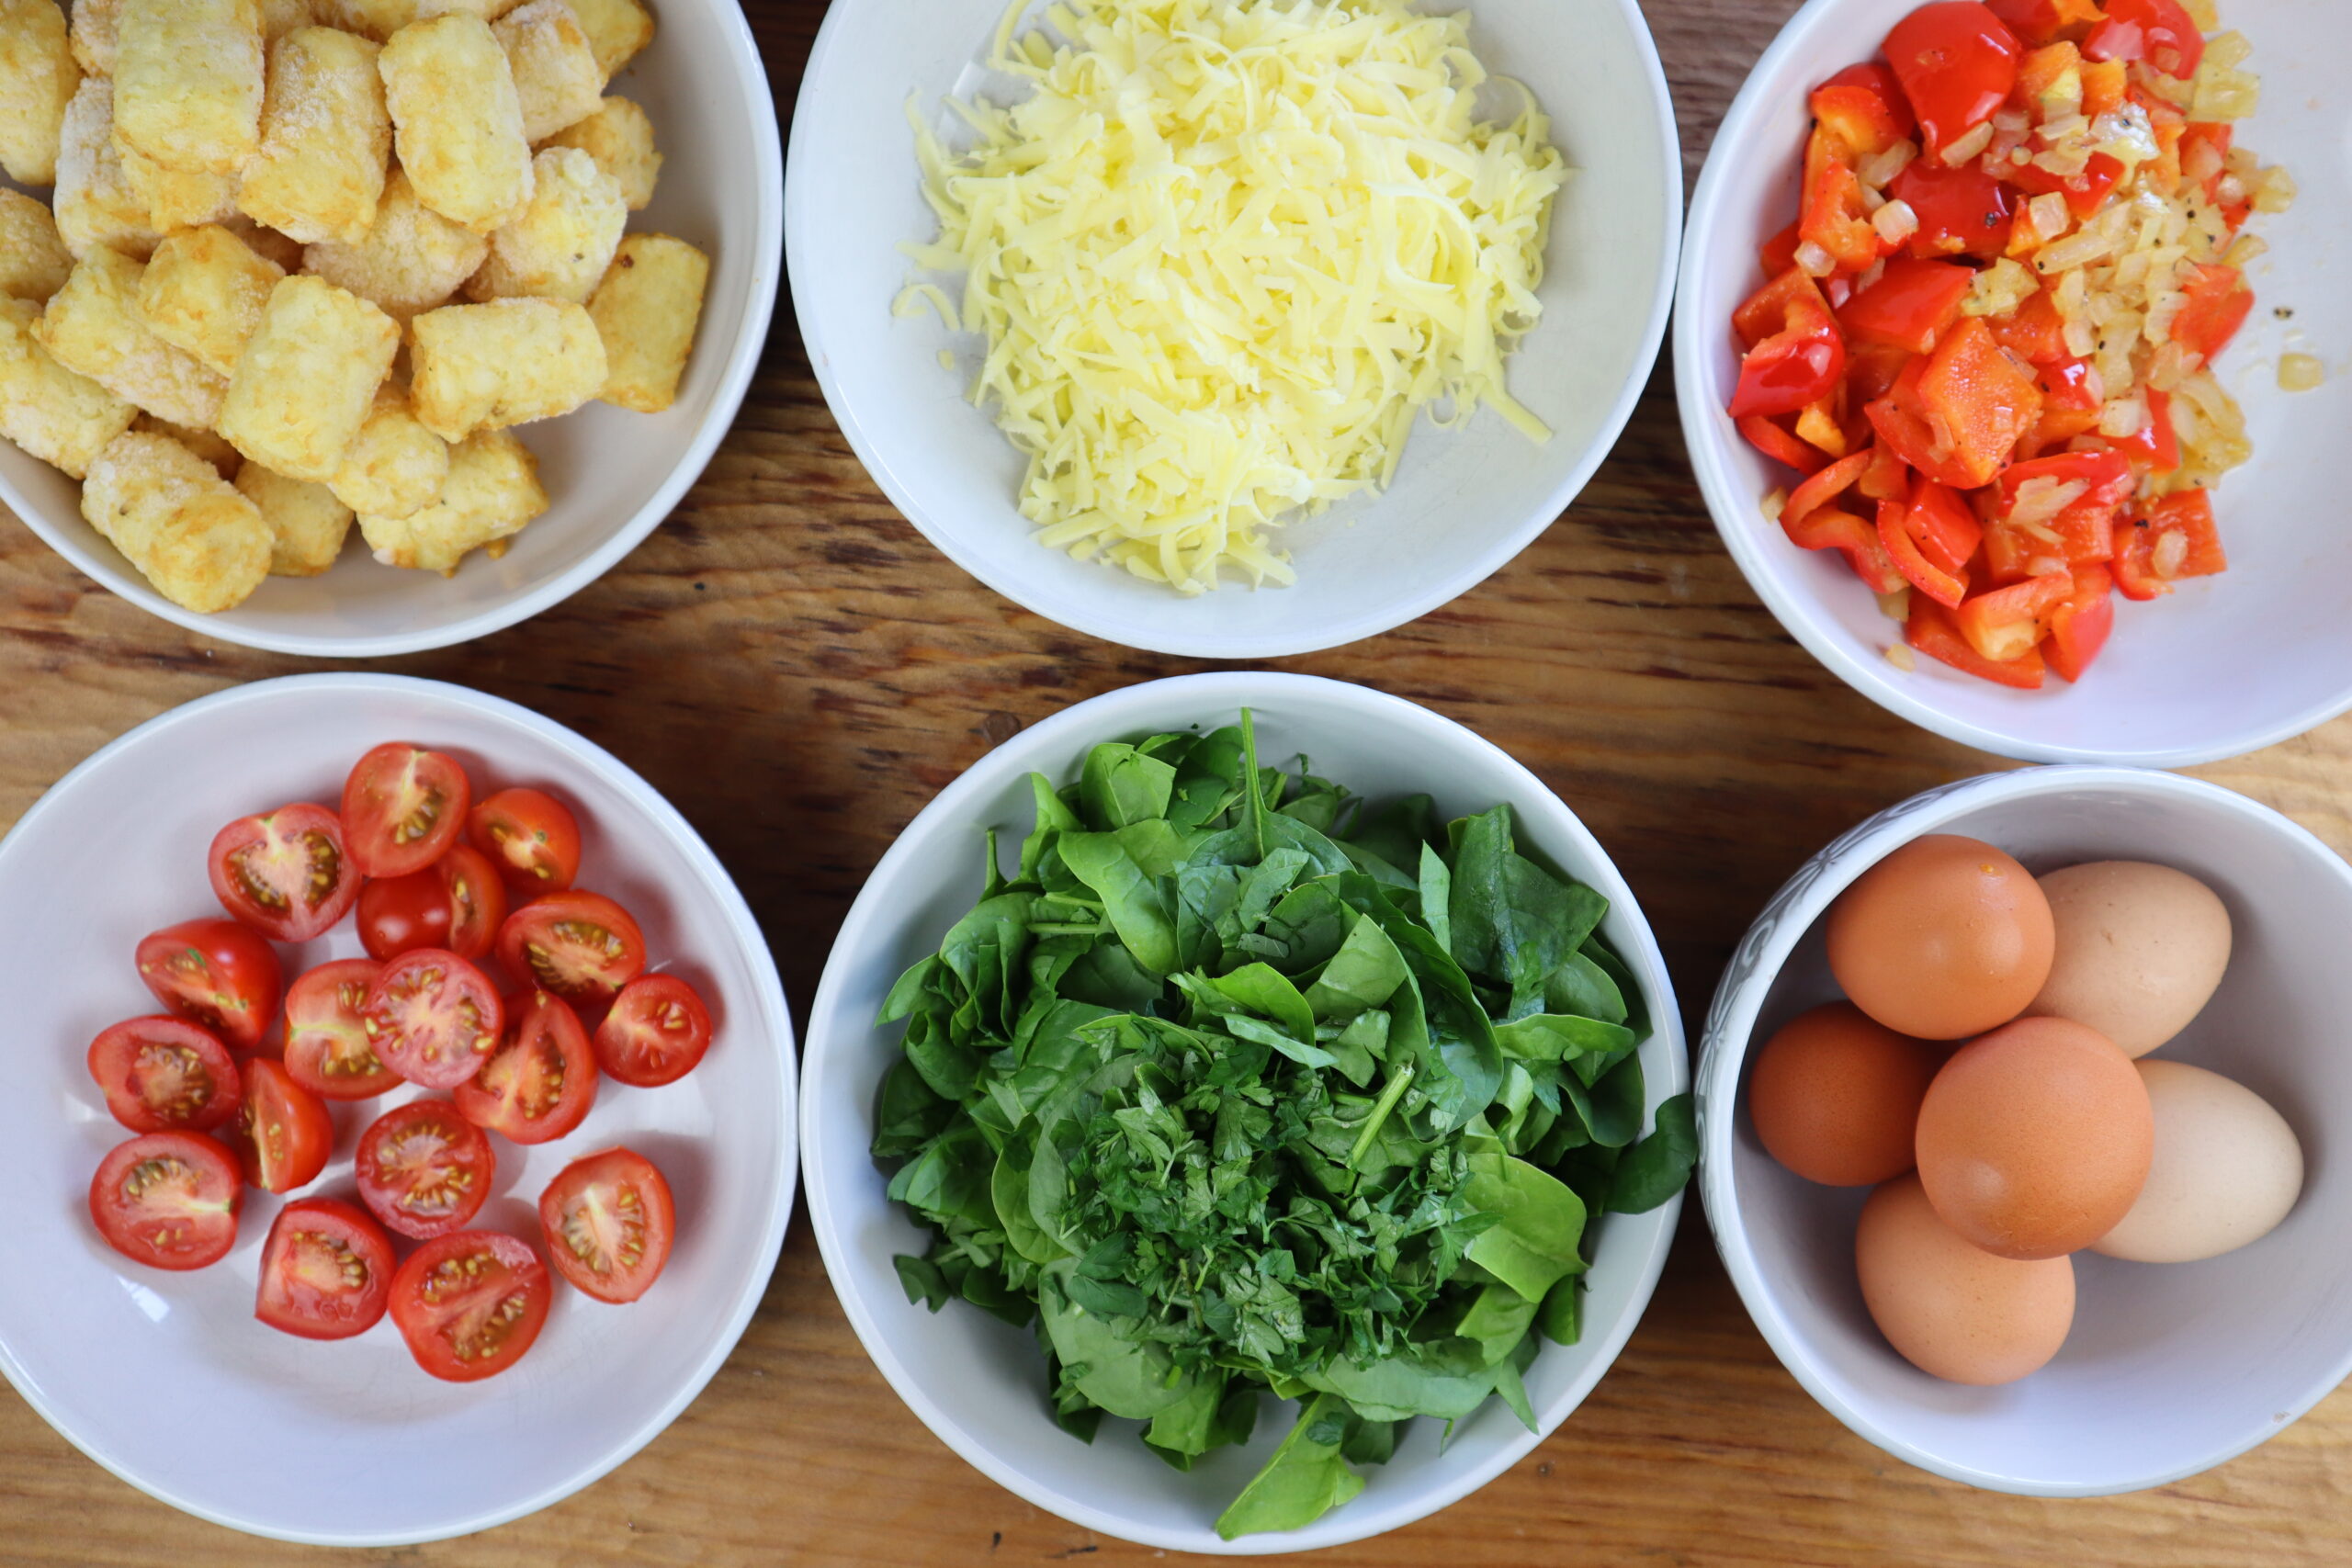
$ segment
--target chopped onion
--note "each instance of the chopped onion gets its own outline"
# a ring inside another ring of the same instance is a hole
[[[1894,199],[1879,209],[1872,216],[1872,227],[1887,245],[1899,245],[1919,231],[1920,223],[1916,212],[1907,202]]]
[[[1989,147],[1994,135],[1994,124],[1988,119],[1946,148],[1940,155],[1941,163],[1950,167],[1960,167],[1974,160]]]
[[[1820,245],[1809,241],[1801,243],[1796,252],[1796,261],[1800,269],[1811,277],[1826,277],[1836,273],[1837,265],[1834,258]]]
[[[2298,392],[2318,389],[2326,383],[2326,370],[2324,362],[2316,356],[2300,353],[2283,354],[2279,362],[2278,380],[2282,391]]]

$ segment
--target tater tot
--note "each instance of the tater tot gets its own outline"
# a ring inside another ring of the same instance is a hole
[[[79,480],[103,447],[130,428],[139,412],[130,403],[59,364],[39,342],[35,330],[40,315],[40,306],[28,299],[0,299],[0,434],[31,456]]]
[[[141,412],[130,428],[135,432],[166,436],[213,465],[223,479],[233,479],[243,459],[232,445],[215,432],[174,423]]]
[[[306,244],[329,241],[359,243],[374,226],[386,179],[392,132],[378,64],[379,47],[353,34],[308,26],[288,34],[270,48],[260,149],[244,171],[237,206],[248,216]]]
[[[403,518],[439,500],[449,473],[451,446],[415,419],[406,390],[389,385],[379,389],[372,412],[347,450],[331,487],[335,495],[358,513],[390,520]]]
[[[493,31],[508,58],[521,106],[526,137],[535,144],[596,112],[601,103],[605,78],[588,39],[567,0],[531,0],[494,25]]]
[[[164,341],[185,351],[223,377],[229,376],[260,321],[273,289],[286,273],[226,229],[213,225],[174,235],[160,244],[142,278],[138,303],[150,328]]]
[[[265,46],[294,30],[315,24],[317,19],[312,0],[259,0]]]
[[[496,429],[569,413],[597,396],[606,380],[606,356],[594,321],[580,305],[541,299],[503,299],[484,304],[447,307],[420,315],[412,322],[413,377],[411,400],[418,418],[434,433],[455,444],[479,430]]]
[[[170,168],[232,175],[256,149],[265,84],[263,33],[258,0],[121,0],[115,73],[117,132],[124,145]]]
[[[256,223],[240,213],[225,220],[221,226],[233,233],[255,253],[289,273],[303,270],[306,247],[278,231]]]
[[[79,85],[81,73],[73,56],[65,17],[54,0],[0,0],[0,167],[10,176],[28,185],[53,185],[64,114]]]
[[[230,381],[216,426],[245,457],[288,477],[323,484],[334,477],[345,450],[366,420],[400,346],[400,329],[390,317],[365,299],[316,277],[297,275],[278,282]]]
[[[79,67],[85,75],[110,76],[114,73],[117,51],[117,27],[121,0],[73,0],[70,39],[72,51]]]
[[[56,224],[68,250],[78,258],[103,245],[143,261],[162,237],[152,227],[148,204],[130,190],[123,163],[115,143],[111,82],[104,76],[86,77],[67,110],[63,123],[54,200]]]
[[[421,205],[405,173],[396,168],[388,182],[375,226],[364,240],[351,246],[331,241],[308,247],[302,269],[367,299],[401,321],[449,301],[488,256],[489,240]]]
[[[447,483],[438,502],[399,520],[362,513],[358,521],[364,538],[378,560],[391,566],[453,573],[467,552],[488,545],[494,554],[503,550],[503,542],[547,511],[549,500],[539,480],[535,458],[520,441],[503,430],[478,434],[452,449]]]
[[[663,159],[656,148],[652,126],[644,110],[632,100],[616,96],[604,98],[598,111],[543,141],[542,148],[571,147],[588,152],[597,164],[619,184],[627,206],[630,211],[642,211],[651,201]]]
[[[63,286],[72,269],[73,258],[58,231],[51,209],[40,202],[17,191],[0,188],[0,295],[43,303]]]
[[[226,388],[225,378],[190,355],[159,338],[148,325],[139,305],[144,270],[140,263],[100,246],[79,260],[64,287],[47,304],[38,332],[43,344],[61,363],[160,418],[194,427],[216,428]]]
[[[570,0],[607,80],[620,72],[635,55],[651,42],[657,30],[654,17],[639,0]]]
[[[383,49],[379,62],[401,162],[422,204],[445,217],[484,235],[512,220],[531,197],[531,150],[522,129],[522,109],[511,70],[490,25],[475,15],[449,14],[413,24],[398,32]]]
[[[323,485],[290,479],[257,463],[246,460],[237,471],[233,484],[258,510],[272,537],[269,575],[310,578],[328,571],[341,553],[356,513]]]
[[[162,236],[224,220],[236,212],[237,176],[170,169],[127,146],[119,146],[126,186],[133,199],[144,205],[149,227]]]
[[[521,0],[316,0],[318,22],[359,34],[381,43],[413,22],[452,11],[469,13],[494,22]]]
[[[709,259],[695,247],[668,235],[650,233],[627,236],[588,308],[607,350],[608,378],[600,395],[604,401],[641,412],[659,412],[672,407],[692,348],[710,271]]]
[[[266,577],[271,553],[270,533],[257,508],[202,459],[164,436],[129,432],[109,444],[91,464],[82,498],[83,516],[168,599],[199,615],[222,612],[242,603]]]
[[[551,149],[536,155],[534,197],[516,221],[492,233],[490,259],[466,285],[467,295],[475,300],[532,297],[585,303],[605,274],[622,237],[628,213],[616,183],[586,153],[575,149]]]

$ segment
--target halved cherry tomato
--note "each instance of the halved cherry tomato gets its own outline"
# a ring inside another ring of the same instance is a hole
[[[594,1036],[594,1055],[605,1074],[632,1087],[657,1088],[678,1080],[696,1066],[712,1043],[712,1018],[699,995],[684,981],[672,975],[644,975],[625,987]]]
[[[1952,613],[1920,593],[1911,597],[1905,635],[1907,645],[1963,672],[2018,689],[2039,689],[2044,682],[2044,664],[2038,648],[2030,649],[2019,659],[2005,662],[1984,659],[1959,630]]]
[[[1878,536],[1894,567],[1913,588],[1949,608],[1959,605],[1964,598],[1968,584],[1964,570],[1956,574],[1942,569],[1928,560],[1907,525],[1908,506],[1903,502],[1889,500],[1879,502],[1877,521]]]
[[[1838,314],[1845,330],[1854,337],[1892,344],[1920,355],[1931,353],[1940,333],[1958,318],[1961,304],[1969,293],[1975,275],[1971,268],[1950,263],[1899,257],[1888,261],[1880,280],[1855,295]]]
[[[1856,162],[1880,154],[1910,137],[1917,127],[1907,102],[1893,73],[1883,64],[1866,63],[1849,67],[1827,79],[1812,93],[1808,107],[1825,131],[1850,161]]]
[[[349,1338],[373,1326],[386,1314],[394,1271],[392,1248],[380,1225],[355,1206],[334,1199],[312,1198],[287,1203],[272,1224],[262,1258],[254,1315],[266,1325],[301,1337],[324,1340]]]
[[[224,1257],[234,1245],[243,1186],[233,1156],[216,1140],[195,1133],[151,1133],[124,1142],[107,1154],[94,1175],[89,1192],[89,1212],[101,1235],[119,1255],[162,1270],[186,1270],[206,1267]]]
[[[2199,265],[2184,293],[2184,301],[2172,324],[2170,335],[2174,343],[2210,360],[2219,355],[2233,338],[2251,312],[2255,300],[2237,268],[2217,265]]]
[[[516,979],[535,985],[582,1010],[602,1009],[645,968],[646,950],[641,931],[626,909],[608,897],[575,889],[544,896],[512,912],[500,931],[495,949],[500,964]]]
[[[423,947],[445,948],[472,961],[488,956],[506,911],[505,890],[491,861],[472,846],[459,842],[431,867],[401,877],[370,880],[358,897],[358,924],[363,945],[372,957],[384,960]]]
[[[2021,47],[2018,39],[1993,11],[1974,0],[1941,0],[1912,11],[1888,33],[1883,51],[1917,116],[1929,157],[1936,157],[1989,118],[2009,96],[2017,79]]]
[[[637,1301],[661,1274],[670,1252],[675,1227],[673,1199],[665,1179],[649,1159],[623,1146],[577,1159],[560,1173],[539,1199],[539,1213],[549,1256],[558,1273],[586,1294],[607,1303],[623,1303]]]
[[[139,974],[153,994],[172,1012],[204,1026],[235,1050],[256,1050],[278,1014],[283,974],[275,951],[248,927],[232,919],[215,919],[187,921],[150,934],[138,944],[135,959]]]
[[[2099,62],[2143,62],[2164,74],[2183,79],[2194,77],[2204,55],[2205,40],[2193,17],[2175,0],[2107,0],[2106,18],[2091,30],[2082,48],[2086,58]]]
[[[2074,588],[2071,575],[2063,573],[2029,578],[2019,582],[1978,592],[1956,608],[1954,624],[1978,655],[1990,661],[2008,664],[2034,649],[2043,638],[2045,618],[2067,600]]]
[[[2075,32],[2100,20],[2102,15],[2095,0],[1987,0],[1988,7],[2025,43],[2035,46],[2046,45],[2064,35]]]
[[[192,1022],[168,1014],[133,1019],[107,1028],[94,1040],[87,1054],[87,1067],[105,1095],[110,1114],[134,1133],[213,1130],[235,1115],[242,1098],[241,1079],[232,1060],[218,1038]]]
[[[2106,564],[2091,563],[2071,569],[2074,588],[2066,601],[2050,613],[2043,653],[2049,668],[2069,682],[2078,682],[2108,641],[2114,623],[2113,577]]]
[[[1922,257],[1964,254],[1992,259],[2006,254],[2014,227],[2015,199],[2000,181],[1973,164],[1951,169],[1925,158],[1914,160],[1889,184],[1887,195],[1910,206],[1920,225],[1911,241],[1912,254]]]
[[[1835,318],[1812,278],[1792,269],[1750,299],[1735,316],[1736,327],[1748,345],[1729,411],[1734,420],[1796,412],[1836,389],[1846,369],[1845,349]]]
[[[411,1101],[385,1112],[363,1132],[355,1155],[355,1174],[363,1201],[373,1214],[393,1231],[414,1239],[429,1239],[465,1227],[481,1209],[496,1175],[496,1156],[485,1135],[448,1100],[428,1099]]]
[[[550,1277],[533,1248],[524,1242],[499,1233],[470,1231],[444,1235],[423,1246],[401,1265],[394,1278],[390,1311],[417,1364],[431,1376],[451,1382],[477,1382],[507,1370],[526,1353],[544,1324],[551,1292]]]
[[[286,1002],[285,1066],[297,1084],[325,1099],[343,1101],[366,1100],[386,1092],[405,1081],[380,1060],[368,1042],[362,1016],[367,997],[382,966],[370,959],[352,959],[327,963],[302,975],[289,988]]]
[[[281,1194],[309,1183],[322,1173],[334,1141],[332,1122],[320,1099],[300,1086],[278,1061],[258,1057],[245,1066],[244,1095],[236,1117],[222,1137],[237,1153],[246,1182],[262,1190]]]
[[[457,1087],[452,1096],[458,1111],[476,1125],[500,1133],[517,1145],[531,1145],[562,1137],[579,1125],[595,1102],[599,1075],[594,1052],[578,1017],[565,1002],[536,989],[507,1001],[508,1026],[504,1038],[473,1077]]]
[[[1984,529],[1966,502],[1951,488],[1919,476],[1915,479],[1905,522],[1928,559],[1947,573],[1962,573],[1983,542]]]
[[[362,1021],[368,1041],[383,1063],[409,1081],[435,1089],[450,1089],[470,1077],[497,1044],[505,1022],[501,998],[488,978],[470,962],[447,950],[422,949],[401,954],[384,965],[362,1007]]]
[[[373,748],[358,761],[346,781],[342,801],[342,820],[350,859],[369,877],[389,878],[422,870],[440,858],[462,833],[470,802],[470,784],[461,766],[447,755],[395,741]]]
[[[357,897],[360,876],[345,856],[340,820],[333,811],[312,804],[293,804],[262,815],[241,818],[221,829],[209,847],[208,868],[211,886],[226,912],[276,942],[300,942],[316,937],[341,919]]]
[[[517,787],[502,790],[478,804],[469,817],[469,839],[514,888],[528,895],[568,889],[577,878],[582,854],[581,834],[576,818],[563,804],[540,790]]]

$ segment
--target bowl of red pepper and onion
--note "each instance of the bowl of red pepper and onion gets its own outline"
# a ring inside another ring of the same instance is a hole
[[[1693,464],[1721,533],[1753,586],[1792,633],[1848,683],[1913,722],[1984,750],[2024,759],[2180,765],[2239,754],[2294,735],[2352,705],[2352,538],[2336,523],[2335,482],[2312,457],[2345,423],[2344,389],[2318,357],[2352,333],[2352,303],[2324,275],[2347,219],[2335,181],[2295,202],[2290,166],[2336,160],[2346,95],[2322,62],[2352,47],[2352,16],[2281,0],[2224,0],[2220,21],[2201,0],[1811,0],[1758,63],[1721,129],[1692,205],[1677,315],[1677,380]]]

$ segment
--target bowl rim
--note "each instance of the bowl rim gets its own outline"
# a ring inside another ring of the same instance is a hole
[[[1712,1001],[1695,1074],[1701,1150],[1697,1180],[1711,1236],[1747,1312],[1780,1361],[1815,1400],[1855,1435],[1913,1466],[1979,1488],[2021,1495],[2061,1498],[2114,1495],[2164,1486],[2203,1472],[2256,1448],[2301,1417],[2352,1374],[2352,1335],[2327,1377],[2279,1404],[2285,1416],[2223,1438],[2187,1465],[2120,1484],[2056,1484],[1956,1464],[1910,1441],[1842,1401],[1817,1369],[1806,1342],[1775,1307],[1747,1234],[1732,1159],[1741,1073],[1766,997],[1792,952],[1838,894],[1891,851],[1969,812],[2041,795],[2088,791],[2177,800],[2234,814],[2285,840],[2352,889],[2352,867],[2308,829],[2267,806],[2218,784],[2188,776],[2125,766],[2056,764],[1978,775],[1923,792],[1874,815],[1811,856],[1773,897],[1743,938]]]
[[[799,1145],[796,1030],[772,951],[733,878],[685,818],[627,763],[569,728],[511,701],[449,682],[382,672],[305,672],[229,687],[164,711],[99,748],[48,788],[0,840],[0,877],[7,876],[16,848],[88,773],[153,735],[203,721],[220,709],[274,701],[289,688],[429,701],[488,716],[533,732],[629,797],[695,875],[707,882],[736,939],[745,946],[759,1010],[780,1027],[777,1181],[770,1194],[762,1247],[772,1263],[780,1251],[797,1188]],[[195,1517],[250,1535],[308,1545],[364,1548],[404,1546],[474,1534],[536,1513],[590,1486],[637,1454],[679,1417],[730,1358],[765,1294],[771,1273],[760,1271],[748,1280],[721,1330],[698,1365],[658,1410],[598,1458],[560,1481],[506,1505],[458,1518],[437,1519],[403,1531],[343,1535],[280,1529],[149,1481],[91,1444],[61,1418],[37,1376],[0,1340],[0,1374],[50,1427],[89,1459],[138,1491]]]
[[[874,430],[861,419],[833,372],[823,317],[801,299],[798,281],[821,270],[827,260],[814,249],[831,228],[799,193],[810,182],[794,177],[808,147],[800,130],[832,63],[850,9],[875,0],[837,0],[819,30],[797,96],[785,175],[786,267],[804,346],[825,402],[858,459],[900,515],[965,573],[1027,612],[1114,645],[1175,656],[1248,660],[1297,656],[1358,642],[1408,624],[1452,602],[1502,570],[1562,518],[1613,452],[1657,367],[1674,299],[1683,230],[1684,175],[1675,108],[1656,41],[1637,0],[1586,0],[1615,9],[1630,30],[1665,156],[1658,188],[1661,247],[1639,348],[1589,448],[1547,493],[1541,507],[1487,551],[1432,575],[1426,585],[1385,605],[1367,606],[1317,630],[1249,637],[1210,635],[1171,623],[1168,629],[1113,609],[1087,609],[1065,620],[1032,607],[1007,573],[986,568],[978,552],[931,522],[916,502],[916,491],[891,464]]]
[[[1382,715],[1437,725],[1469,753],[1485,755],[1559,809],[1543,838],[1589,852],[1601,874],[1590,878],[1630,919],[1639,940],[1626,955],[1649,989],[1654,1033],[1670,1070],[1645,1090],[1653,1104],[1690,1088],[1686,1039],[1671,977],[1652,925],[1615,863],[1575,811],[1541,776],[1464,724],[1403,698],[1341,680],[1279,671],[1233,671],[1176,676],[1115,689],[1061,709],[982,755],[910,820],[866,878],[827,960],[805,1036],[801,1105],[804,1196],[829,1280],[864,1348],[900,1399],[936,1437],[979,1472],[1023,1500],[1089,1529],[1148,1547],[1224,1556],[1269,1555],[1350,1544],[1417,1522],[1450,1506],[1522,1461],[1564,1424],[1613,1366],[1652,1301],[1678,1227],[1684,1194],[1628,1221],[1647,1222],[1650,1235],[1626,1310],[1608,1326],[1585,1325],[1593,1359],[1552,1411],[1539,1411],[1539,1431],[1519,1431],[1496,1457],[1456,1479],[1376,1511],[1350,1507],[1302,1531],[1221,1540],[1207,1529],[1167,1529],[1136,1523],[1082,1496],[1032,1483],[953,1419],[910,1372],[852,1280],[854,1251],[837,1225],[832,1174],[814,1152],[824,1144],[817,1110],[834,1061],[854,1047],[831,1045],[835,1037],[862,1043],[872,1026],[841,1018],[848,954],[886,942],[896,910],[886,907],[892,886],[918,854],[916,828],[954,816],[1027,771],[1033,752],[1047,752],[1065,772],[1085,745],[1132,730],[1130,713],[1180,693],[1205,714],[1285,696],[1342,713],[1352,722]]]
[[[781,280],[783,160],[773,95],[757,42],[740,6],[712,2],[707,6],[731,41],[726,54],[749,113],[752,175],[753,232],[749,246],[749,299],[742,332],[731,347],[711,407],[666,479],[631,518],[601,545],[539,585],[447,626],[343,637],[285,633],[191,612],[167,600],[103,540],[95,547],[70,527],[60,527],[0,472],[0,501],[39,537],[98,586],[169,623],[220,642],[283,654],[317,659],[367,659],[420,652],[469,642],[515,625],[557,605],[604,576],[664,522],[704,473],[738,418],[769,336]]]
[[[1809,593],[1783,591],[1767,569],[1765,551],[1781,541],[1760,539],[1747,525],[1760,502],[1734,478],[1725,457],[1736,437],[1717,423],[1722,412],[1695,392],[1708,382],[1706,365],[1719,345],[1720,323],[1682,309],[1674,322],[1673,359],[1678,407],[1690,464],[1713,523],[1744,578],[1787,633],[1849,686],[1889,711],[1937,735],[1997,756],[2041,763],[2125,764],[2151,768],[2186,768],[2226,760],[2279,744],[2352,710],[2352,680],[2340,693],[2286,716],[2200,739],[2164,741],[2126,749],[2101,749],[2036,738],[2011,726],[1986,726],[1956,716],[1919,692],[1935,690],[1925,682],[1900,680],[1884,660],[1861,656],[1825,626]],[[1733,242],[1717,232],[1724,192],[1736,182],[1732,165],[1758,138],[1756,124],[1782,105],[1765,91],[1766,79],[1807,48],[1837,13],[1858,0],[1805,0],[1751,68],[1716,132],[1695,188],[1684,237],[1677,301],[1695,300],[1708,260]],[[1750,238],[1737,243],[1743,253],[1756,243]]]

